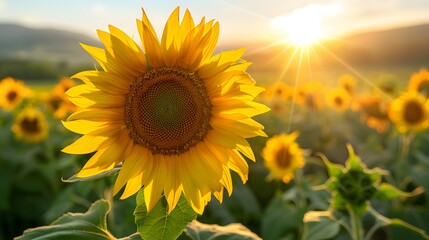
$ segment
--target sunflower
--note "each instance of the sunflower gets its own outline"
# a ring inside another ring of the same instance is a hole
[[[131,196],[144,187],[145,201],[149,212],[164,193],[170,212],[174,209],[182,193],[195,211],[201,215],[212,194],[222,202],[224,187],[231,195],[232,185],[230,170],[236,171],[244,183],[248,177],[248,166],[244,156],[256,161],[246,137],[265,136],[262,125],[250,118],[270,110],[264,105],[253,101],[256,96],[265,89],[255,86],[255,82],[245,71],[251,64],[241,59],[244,49],[232,50],[213,55],[219,35],[219,24],[213,20],[206,22],[204,17],[196,26],[189,11],[185,12],[183,19],[179,22],[179,7],[169,16],[160,42],[144,10],[142,20],[137,20],[138,29],[144,50],[127,35],[116,27],[109,26],[110,32],[98,31],[99,37],[104,45],[105,49],[82,44],[83,48],[98,62],[102,70],[80,72],[73,77],[85,82],[68,90],[69,99],[80,108],[64,122],[64,126],[70,130],[84,135],[73,143],[62,150],[68,154],[81,154],[96,152],[76,175],[81,178],[99,174],[109,170],[121,163],[122,167],[116,180],[113,191],[115,195],[125,186],[121,199]]]
[[[361,96],[352,104],[352,110],[360,112],[361,116],[361,120],[365,122],[370,128],[374,128],[379,132],[385,132],[389,124],[388,110],[389,106],[389,102],[377,96]]]
[[[275,114],[281,115],[282,114],[286,111],[287,102],[292,99],[293,89],[292,91],[291,87],[286,84],[282,82],[277,82],[267,88],[267,90],[263,93],[263,97],[267,104]]]
[[[76,106],[70,101],[65,93],[68,89],[72,88],[75,84],[73,80],[69,78],[64,77],[53,87],[51,93],[42,97],[44,101],[48,107],[52,112],[55,118],[59,119],[63,119],[68,113],[76,110]]]
[[[298,86],[296,95],[295,100],[297,103],[305,106],[311,109],[315,110],[319,110],[323,107],[324,103],[323,98],[325,97],[323,96],[324,86],[318,81],[312,81]]]
[[[73,79],[66,77],[62,77],[59,82],[53,87],[52,91],[53,95],[56,95],[62,97],[67,98],[67,95],[65,94],[67,90],[75,86],[75,83]]]
[[[16,117],[12,126],[12,131],[17,139],[27,142],[32,143],[37,143],[43,140],[47,137],[48,130],[46,121],[44,116],[42,112],[36,108],[30,107],[26,107],[18,113]]]
[[[264,148],[262,151],[262,156],[264,159],[264,163],[266,167],[270,172],[268,179],[277,179],[281,180],[286,183],[293,179],[295,170],[304,166],[305,162],[303,156],[303,151],[300,147],[295,141],[298,136],[298,132],[294,132],[290,134],[281,134],[268,139]]]
[[[389,117],[396,126],[399,132],[403,133],[410,132],[416,132],[421,131],[425,129],[429,126],[429,102],[425,98],[414,91],[407,91],[409,92],[404,92],[401,96],[393,100],[390,106],[389,111]]]
[[[408,88],[408,90],[415,91],[419,92],[421,94],[427,98],[429,97],[429,71],[423,68],[419,72],[412,75],[409,81]]]
[[[345,75],[340,76],[339,81],[339,87],[340,87],[346,90],[348,94],[353,95],[355,91],[356,85],[356,80],[354,76],[347,74],[343,74]]]
[[[345,89],[341,88],[335,88],[328,92],[327,97],[327,101],[328,105],[332,107],[334,109],[339,112],[343,112],[348,109],[348,108],[350,104],[351,100],[350,96]]]
[[[263,96],[269,100],[276,99],[286,100],[290,100],[292,97],[293,91],[291,87],[285,83],[280,81],[271,85],[264,93]]]
[[[23,99],[27,97],[31,94],[31,90],[25,86],[25,85],[22,81],[18,81],[13,78],[9,77],[7,77],[0,82],[0,108],[2,108],[8,111],[12,110],[21,103]]]

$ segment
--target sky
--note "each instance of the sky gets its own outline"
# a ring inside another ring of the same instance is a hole
[[[145,9],[158,34],[162,33],[163,27],[169,15],[175,7],[180,6],[182,15],[187,7],[194,18],[199,20],[204,16],[208,19],[216,19],[220,24],[220,42],[255,41],[272,40],[290,34],[290,31],[301,31],[305,29],[312,32],[320,32],[326,39],[358,32],[372,31],[419,24],[429,23],[429,0],[280,0],[167,0],[163,1],[145,0],[29,0],[0,0],[0,23],[18,23],[29,27],[42,28],[54,28],[83,33],[96,39],[96,29],[107,30],[109,24],[119,27],[131,36],[138,36],[135,19],[141,18],[141,8]]]

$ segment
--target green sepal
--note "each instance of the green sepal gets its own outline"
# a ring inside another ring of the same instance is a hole
[[[262,239],[243,225],[238,223],[229,224],[225,226],[221,226],[214,224],[204,224],[194,220],[186,226],[186,234],[193,240],[207,239],[226,240],[232,239],[237,240],[260,240]]]
[[[333,163],[328,160],[326,156],[321,153],[316,154],[322,159],[328,170],[328,172],[329,176],[333,177],[337,177],[343,174],[343,170],[344,168],[342,165],[336,164]]]
[[[349,153],[349,157],[346,161],[346,168],[348,169],[352,169],[358,171],[364,171],[365,168],[366,170],[366,165],[361,161],[360,157],[356,156],[352,147],[351,144],[347,144],[347,148]]]
[[[418,195],[424,192],[424,190],[422,187],[418,187],[411,192],[405,192],[400,190],[392,185],[391,185],[387,183],[383,183],[378,186],[378,189],[375,195],[375,198],[379,200],[389,200],[401,197],[413,197]]]
[[[334,193],[332,193],[332,197],[330,207],[331,209],[344,210],[346,209],[346,201],[336,192]]]
[[[85,181],[89,181],[98,179],[114,175],[118,173],[121,169],[121,165],[118,166],[108,171],[95,175],[89,177],[85,177],[83,178],[77,177],[77,174],[74,175],[67,179],[60,179],[64,182],[70,183],[74,182]]]
[[[71,240],[83,240],[104,239],[112,240],[117,238],[114,238],[107,229],[106,217],[110,209],[110,203],[105,200],[98,200],[92,204],[86,213],[68,213],[62,216],[49,225],[26,230],[23,235],[16,238],[18,240],[37,240],[41,239],[60,240],[66,239]]]
[[[152,210],[148,212],[145,202],[143,189],[141,189],[136,197],[137,205],[134,213],[137,229],[143,239],[160,240],[173,240],[179,237],[189,223],[197,217],[197,213],[192,208],[187,201],[185,197],[181,196],[175,208],[168,215],[168,205],[166,199],[163,197],[160,198]]]

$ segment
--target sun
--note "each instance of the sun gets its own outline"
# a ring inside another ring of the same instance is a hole
[[[313,4],[305,7],[295,9],[289,14],[277,17],[271,20],[270,24],[272,28],[278,30],[284,40],[285,41],[299,47],[310,46],[320,41],[324,36],[324,28],[321,20],[326,16],[331,15],[338,11],[338,7],[334,5],[321,5]]]

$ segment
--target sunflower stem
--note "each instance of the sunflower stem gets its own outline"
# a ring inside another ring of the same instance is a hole
[[[400,138],[401,150],[400,154],[399,159],[396,165],[396,181],[398,184],[398,186],[401,186],[401,182],[403,178],[403,171],[404,165],[406,161],[408,158],[410,148],[411,140],[412,138],[410,134],[402,134]]]
[[[351,218],[352,237],[353,240],[362,240],[363,238],[363,232],[361,220],[361,216],[352,208],[353,209],[349,209],[350,218]]]

